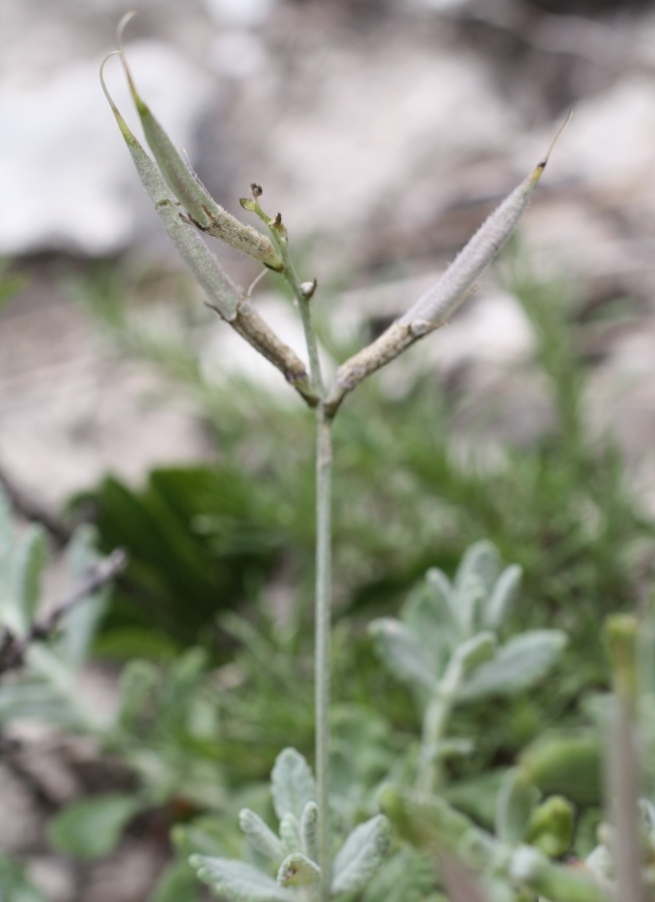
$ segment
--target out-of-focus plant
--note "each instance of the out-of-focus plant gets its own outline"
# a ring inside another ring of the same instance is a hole
[[[424,795],[432,795],[441,785],[440,772],[443,760],[448,755],[469,753],[471,743],[447,735],[451,715],[455,706],[471,701],[514,694],[531,686],[551,668],[566,643],[566,635],[560,630],[526,631],[500,645],[499,638],[506,624],[521,577],[521,568],[513,564],[501,572],[497,551],[489,542],[480,542],[470,548],[462,560],[453,584],[443,572],[435,568],[428,572],[424,586],[412,596],[404,608],[400,620],[388,618],[374,621],[369,628],[377,641],[381,659],[394,673],[412,686],[423,707],[423,733],[418,766],[417,789]]]

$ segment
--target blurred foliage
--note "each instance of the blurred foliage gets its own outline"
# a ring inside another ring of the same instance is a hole
[[[503,558],[517,563],[525,570],[524,599],[514,613],[517,628],[562,627],[572,639],[557,693],[512,705],[508,732],[518,746],[534,736],[545,705],[549,719],[560,720],[584,687],[603,683],[604,653],[597,629],[599,616],[632,606],[635,590],[635,565],[653,531],[627,491],[621,455],[611,437],[590,438],[581,409],[591,340],[612,326],[612,304],[584,311],[561,282],[538,280],[515,253],[505,257],[504,276],[532,323],[537,341],[534,361],[516,369],[517,380],[539,370],[548,387],[552,411],[537,438],[528,446],[505,445],[490,458],[484,422],[471,417],[465,388],[452,381],[440,384],[430,375],[419,376],[401,400],[386,398],[380,379],[367,380],[345,404],[335,424],[335,609],[357,633],[361,619],[392,609],[430,565],[451,574],[466,545],[485,535],[497,546]],[[157,362],[212,428],[218,463],[153,473],[145,490],[134,493],[111,478],[95,492],[102,547],[124,544],[131,550],[130,590],[122,585],[106,629],[153,629],[175,645],[213,638],[213,611],[234,610],[258,597],[265,582],[284,593],[285,618],[306,622],[312,591],[314,524],[313,423],[297,405],[242,380],[211,378],[206,339],[216,326],[181,279],[165,282],[149,271],[133,272],[103,269],[77,288],[125,351]],[[321,340],[337,358],[352,350],[336,342],[329,323],[322,322]],[[175,315],[152,305],[162,294],[178,303]],[[461,452],[461,420],[466,420],[467,453]],[[120,650],[109,632],[104,641]]]

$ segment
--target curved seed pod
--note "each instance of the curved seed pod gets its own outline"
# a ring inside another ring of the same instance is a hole
[[[120,54],[132,97],[141,122],[146,139],[164,178],[171,191],[187,211],[192,222],[203,231],[258,260],[277,272],[283,269],[283,262],[275,250],[270,239],[246,224],[242,223],[216,203],[199,181],[151,111],[138,93],[121,47]],[[119,48],[121,32],[134,13],[128,13],[121,21],[118,28]]]
[[[335,385],[327,400],[329,412],[335,413],[344,396],[351,391],[366,377],[395,358],[406,348],[422,337],[445,323],[473,290],[475,281],[495,256],[511,234],[526,208],[544,170],[553,145],[561,133],[561,128],[545,158],[494,211],[460,252],[441,277],[402,317],[395,322],[374,342],[344,363],[337,371]]]
[[[117,55],[116,50],[103,61],[100,71],[101,85],[129,150],[141,181],[169,237],[222,317],[230,322],[235,319],[240,299],[240,291],[223,270],[219,262],[198,233],[180,218],[180,209],[159,171],[129,128],[113,101],[104,82],[103,69],[110,56]]]

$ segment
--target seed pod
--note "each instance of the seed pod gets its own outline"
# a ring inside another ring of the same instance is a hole
[[[442,325],[468,297],[473,290],[475,281],[495,256],[513,231],[526,208],[544,170],[555,142],[570,119],[570,114],[543,160],[494,211],[465,246],[438,281],[399,319],[390,326],[378,339],[342,365],[337,372],[335,385],[327,401],[329,411],[334,414],[346,393],[353,390],[363,379],[398,356],[403,350],[425,335]]]
[[[219,262],[198,233],[180,219],[180,208],[157,168],[129,128],[109,94],[104,81],[103,70],[107,57],[101,66],[100,75],[102,87],[132,157],[140,179],[158,214],[167,234],[221,316],[229,322],[235,319],[240,299],[239,290],[223,270]]]
[[[260,261],[273,270],[280,271],[283,267],[283,262],[275,250],[270,239],[246,224],[242,223],[216,203],[203,186],[138,93],[123,52],[120,48],[121,59],[134,103],[140,119],[147,142],[166,182],[172,192],[186,210],[191,221],[201,230]],[[118,31],[120,44],[120,33],[132,14],[127,14],[120,23]]]

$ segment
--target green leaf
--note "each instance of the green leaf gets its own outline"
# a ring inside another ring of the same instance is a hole
[[[532,813],[538,800],[539,792],[526,778],[524,773],[519,768],[512,768],[505,773],[497,794],[495,822],[496,833],[500,840],[512,845],[518,844],[524,840],[528,824]]]
[[[37,527],[31,527],[20,540],[12,536],[9,529],[9,542],[0,561],[4,573],[0,572],[4,585],[0,585],[0,622],[16,635],[25,635],[31,626],[40,595],[41,577],[46,559],[46,545],[43,531]]]
[[[519,565],[513,564],[506,568],[501,574],[495,584],[486,602],[482,614],[484,627],[497,632],[501,627],[518,592],[522,577],[523,570]]]
[[[74,803],[52,819],[48,826],[48,836],[55,849],[60,852],[82,858],[96,858],[109,854],[119,842],[123,830],[129,822],[142,807],[142,802],[131,795],[107,794]]]
[[[535,784],[545,795],[561,794],[580,806],[599,805],[601,798],[601,749],[598,737],[593,731],[580,734],[566,735],[544,735],[527,748],[520,756],[519,765],[529,781]]]
[[[106,611],[109,587],[104,587],[101,591],[94,593],[78,603],[68,612],[62,622],[61,634],[57,641],[57,648],[68,663],[76,669],[82,666],[88,657],[90,646],[94,639],[101,619]],[[73,583],[82,578],[84,574],[98,559],[95,530],[87,526],[81,526],[75,533],[66,551],[66,556]]]
[[[9,684],[0,687],[0,727],[15,720],[38,720],[63,727],[80,729],[80,715],[63,696],[53,688],[42,684],[22,683]]]
[[[321,870],[316,864],[300,852],[294,852],[285,859],[280,866],[277,876],[277,882],[282,886],[307,886],[317,882],[320,878]]]
[[[415,634],[404,624],[394,618],[381,618],[372,622],[368,628],[376,643],[379,656],[392,672],[402,680],[419,685],[433,692],[436,685],[437,663],[436,654],[432,661],[424,647]]]
[[[199,885],[195,874],[186,861],[174,861],[164,872],[160,879],[153,895],[149,898],[149,902],[201,902],[201,894],[202,890]]]
[[[355,828],[346,840],[343,846],[334,859],[331,892],[335,895],[347,892],[358,892],[364,888],[388,853],[390,842],[389,836],[390,824],[385,815],[378,815]]]
[[[278,755],[271,776],[271,788],[275,810],[280,822],[288,812],[293,814],[299,824],[306,804],[311,801],[315,801],[315,788],[314,779],[310,768],[305,758],[296,750],[292,748],[286,748]]]
[[[299,822],[293,813],[287,812],[282,819],[280,823],[280,836],[286,854],[291,854],[301,850],[302,844]]]
[[[456,663],[464,676],[475,670],[490,659],[496,650],[496,638],[494,634],[489,632],[481,632],[464,641],[455,651],[449,667]]]
[[[27,880],[22,868],[6,855],[0,853],[0,902],[44,902],[44,898]]]
[[[293,892],[282,887],[268,875],[248,864],[236,860],[195,855],[190,858],[190,864],[197,872],[198,878],[212,887],[215,892],[226,897],[229,902],[290,902],[297,898]]]
[[[134,732],[137,722],[144,712],[147,704],[151,701],[152,693],[158,682],[158,673],[156,668],[149,662],[137,660],[128,663],[121,673],[119,686],[120,690],[120,700],[116,717],[116,723],[119,728],[126,731]]]
[[[510,640],[499,649],[492,660],[476,668],[469,678],[460,689],[459,698],[465,700],[479,699],[494,694],[506,695],[515,693],[528,687],[544,676],[557,660],[567,641],[565,634],[558,630],[539,630],[524,633]]]
[[[285,850],[281,841],[262,819],[254,812],[249,809],[243,809],[239,815],[239,823],[241,830],[245,833],[254,849],[258,851],[275,862],[279,862],[285,856]]]
[[[410,596],[402,611],[402,621],[418,639],[424,651],[423,656],[429,663],[430,670],[437,674],[442,672],[454,646],[461,637],[460,625],[449,603],[439,591],[435,592],[426,579]]]
[[[301,846],[303,853],[311,859],[316,861],[318,857],[318,806],[313,802],[308,802],[302,814],[300,825]]]

